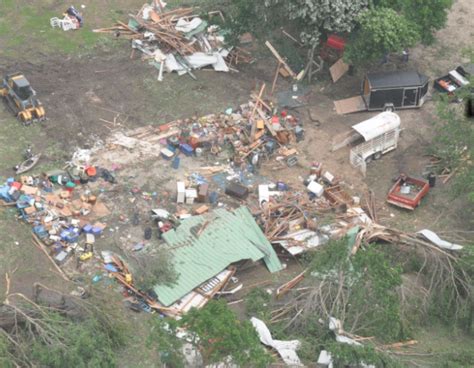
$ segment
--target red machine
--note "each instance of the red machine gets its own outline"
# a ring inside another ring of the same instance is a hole
[[[387,198],[387,202],[393,205],[410,210],[414,210],[418,206],[422,199],[428,192],[430,187],[428,182],[410,177],[406,176],[404,177],[400,176],[389,191]]]
[[[328,36],[326,42],[322,42],[320,53],[320,57],[324,60],[329,61],[334,61],[339,59],[343,56],[346,40],[339,36],[333,34]]]

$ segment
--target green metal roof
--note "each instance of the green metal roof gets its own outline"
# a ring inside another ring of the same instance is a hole
[[[245,207],[240,207],[233,212],[229,212],[223,209],[218,209],[206,215],[191,217],[183,221],[179,227],[163,234],[167,249],[172,253],[172,260],[178,276],[176,283],[170,286],[162,285],[155,285],[154,290],[158,296],[158,300],[165,306],[171,305],[201,284],[216,275],[231,264],[242,260],[249,259],[256,261],[263,258],[270,272],[275,272],[281,270],[282,266],[273,248],[255,221],[249,210]]]

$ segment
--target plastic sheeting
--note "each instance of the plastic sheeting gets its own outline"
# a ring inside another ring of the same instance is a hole
[[[302,366],[301,362],[296,352],[296,351],[301,345],[300,341],[296,340],[287,341],[275,340],[272,337],[270,332],[268,328],[264,322],[252,316],[251,322],[257,332],[262,343],[275,349],[279,354],[282,358],[285,364],[292,366]]]
[[[197,52],[191,55],[185,56],[185,59],[192,69],[197,69],[205,67],[210,65],[217,71],[229,72],[229,69],[225,61],[223,56],[219,52],[215,52],[211,54],[207,54],[202,52]],[[165,66],[167,71],[170,72],[176,71],[180,75],[186,73],[186,69],[178,62],[173,54],[167,54],[165,61]]]
[[[420,234],[428,240],[440,248],[448,250],[459,250],[463,249],[463,246],[459,245],[460,244],[451,243],[440,238],[437,234],[432,231],[427,229],[423,229],[423,230],[417,232],[417,234]]]
[[[325,350],[322,350],[319,355],[317,363],[318,365],[330,368],[333,368],[333,359],[331,353]]]
[[[180,18],[177,22],[175,28],[178,31],[180,31],[184,33],[187,33],[195,29],[200,26],[203,22],[201,18],[196,17],[189,21],[184,18]]]

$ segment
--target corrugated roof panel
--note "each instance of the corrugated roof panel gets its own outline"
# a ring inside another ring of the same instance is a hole
[[[369,119],[355,125],[351,127],[361,135],[362,135],[366,141],[370,140],[394,129],[399,128],[400,124],[400,118],[397,114],[392,112],[387,111],[379,114]]]
[[[281,270],[282,266],[274,250],[256,223],[252,215],[246,207],[242,207],[231,213],[222,209],[218,209],[207,215],[192,217],[183,221],[177,229],[166,232],[163,237],[166,243],[165,247],[172,253],[174,267],[178,275],[177,283],[171,286],[157,285],[153,288],[158,296],[159,301],[167,307],[172,304],[201,284],[214,276],[231,264],[245,259],[258,260],[263,258],[270,271],[275,272]],[[205,224],[205,228],[197,238],[198,233]]]

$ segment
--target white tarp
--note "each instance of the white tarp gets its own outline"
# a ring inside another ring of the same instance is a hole
[[[335,333],[337,342],[344,343],[351,345],[360,346],[361,344],[353,339],[350,338],[341,334],[345,330],[343,330],[341,321],[338,319],[330,316],[329,321],[329,329]]]
[[[220,53],[216,52],[211,54],[207,54],[202,52],[197,52],[191,55],[185,56],[186,60],[192,69],[198,69],[210,65],[217,71],[229,72],[229,69],[223,57]],[[166,55],[165,63],[166,71],[169,72],[177,71],[179,75],[185,74],[185,68],[178,62],[173,54]]]
[[[362,346],[362,344],[353,339],[343,335],[339,335],[344,332],[342,326],[342,322],[338,319],[333,317],[329,317],[329,329],[335,333],[337,342],[344,343],[349,345],[358,346]],[[328,367],[332,367],[333,363],[332,357],[330,353],[323,350],[320,354],[318,361],[319,364],[319,359],[321,359],[325,362],[330,362],[326,364]],[[377,368],[373,365],[368,365],[363,362],[359,362],[359,366],[363,368]]]
[[[185,33],[191,32],[193,30],[199,27],[202,23],[203,22],[201,18],[196,17],[189,21],[184,18],[180,18],[177,22],[175,28],[178,31]]]
[[[287,250],[290,254],[295,255],[300,254],[310,249],[326,243],[330,238],[326,235],[322,234],[318,234],[317,232],[307,229],[303,229],[286,235],[284,240],[273,241],[272,244],[278,244]],[[294,240],[300,243],[299,245],[295,245],[289,240]]]
[[[302,366],[301,362],[296,352],[296,350],[300,348],[301,344],[300,341],[296,340],[287,341],[275,340],[272,337],[270,332],[268,328],[264,322],[252,316],[251,322],[258,334],[261,342],[266,345],[272,347],[277,350],[279,354],[282,358],[285,364],[292,366]]]
[[[322,350],[319,355],[317,363],[319,365],[324,366],[329,368],[333,368],[333,361],[331,353],[325,350]]]
[[[453,243],[451,243],[440,238],[437,234],[432,231],[427,229],[423,229],[423,230],[417,232],[417,233],[422,235],[423,236],[428,240],[440,248],[450,250],[459,250],[463,249],[463,246]]]

